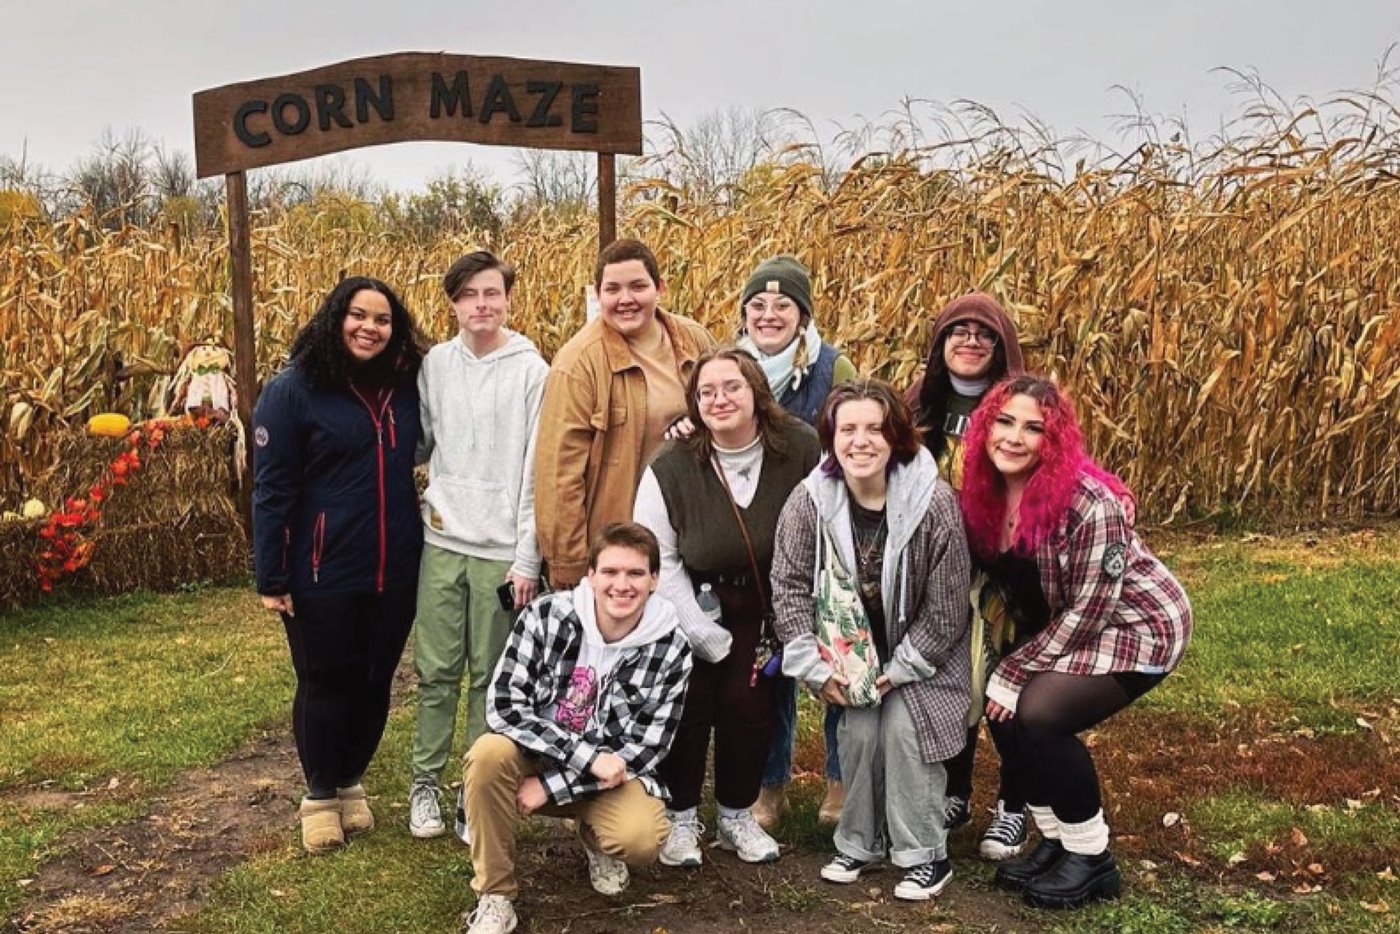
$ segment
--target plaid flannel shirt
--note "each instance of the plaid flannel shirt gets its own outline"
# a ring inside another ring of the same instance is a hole
[[[1040,634],[1003,658],[991,676],[986,696],[1014,712],[1022,688],[1035,673],[1050,671],[1081,675],[1098,675],[1115,672],[1167,673],[1177,666],[1191,636],[1192,610],[1183,588],[1166,567],[1143,546],[1128,521],[1121,502],[1099,481],[1083,476],[1062,525],[1038,547],[1036,555],[1041,586],[1051,611],[1051,621]]]
[[[603,789],[588,769],[601,752],[610,752],[625,760],[629,776],[637,778],[650,795],[665,800],[670,794],[654,773],[668,751],[680,721],[692,662],[690,646],[678,626],[661,639],[627,651],[598,689],[597,711],[581,734],[567,729],[546,714],[566,692],[583,638],[582,624],[573,609],[573,591],[560,591],[538,598],[519,615],[495,671],[487,702],[487,726],[542,759],[539,776],[552,802],[560,805]]]

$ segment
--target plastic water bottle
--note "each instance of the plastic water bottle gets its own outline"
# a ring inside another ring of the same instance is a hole
[[[710,583],[703,583],[697,596],[697,603],[701,610],[714,624],[720,625],[722,617],[722,611],[720,602]]]

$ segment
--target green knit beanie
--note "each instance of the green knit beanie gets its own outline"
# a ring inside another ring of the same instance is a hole
[[[744,287],[741,299],[741,309],[756,295],[762,292],[777,292],[796,302],[807,317],[811,318],[811,282],[808,270],[796,257],[789,255],[778,255],[764,261],[754,270]]]

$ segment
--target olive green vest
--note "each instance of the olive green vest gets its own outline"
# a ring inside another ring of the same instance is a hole
[[[728,575],[749,572],[750,564],[745,544],[724,484],[712,466],[676,444],[667,443],[650,463],[663,495],[672,526],[676,529],[680,556],[686,571],[703,575]],[[820,451],[816,433],[804,423],[792,418],[786,426],[787,450],[782,456],[765,449],[755,496],[748,506],[741,509],[765,588],[771,565],[777,521],[790,493],[819,462]]]

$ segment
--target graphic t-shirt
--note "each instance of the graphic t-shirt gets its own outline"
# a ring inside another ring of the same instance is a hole
[[[945,439],[942,451],[937,459],[938,472],[956,491],[961,489],[963,478],[964,452],[963,438],[970,424],[970,416],[980,399],[952,392],[948,395],[942,430]]]

